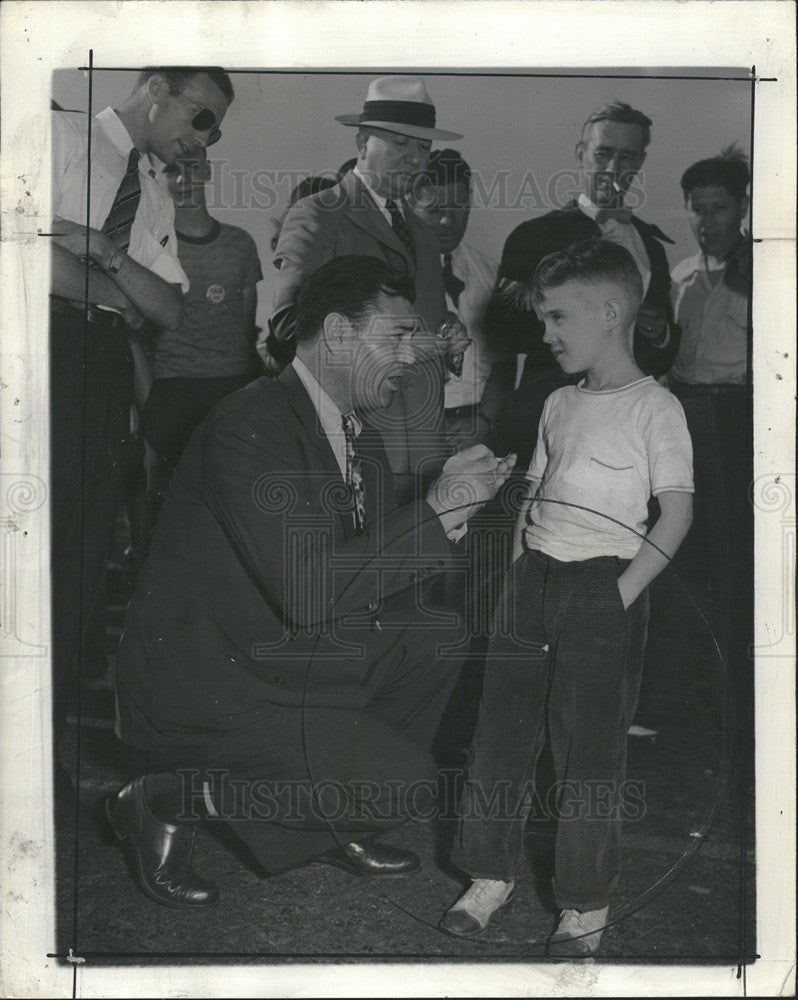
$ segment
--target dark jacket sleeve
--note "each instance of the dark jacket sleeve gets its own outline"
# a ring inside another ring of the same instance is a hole
[[[681,329],[675,322],[670,294],[671,284],[670,271],[665,250],[660,239],[668,239],[654,226],[650,226],[646,223],[638,222],[637,227],[642,237],[651,265],[651,276],[644,302],[665,312],[669,335],[661,347],[646,338],[639,329],[635,329],[634,346],[635,358],[638,366],[646,374],[658,377],[666,373],[674,362],[680,345]]]

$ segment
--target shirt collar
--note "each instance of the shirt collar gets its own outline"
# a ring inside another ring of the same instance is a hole
[[[597,216],[602,209],[594,203],[582,191],[577,198],[577,204],[580,210],[589,218],[594,221],[596,220]]]
[[[117,113],[112,108],[108,107],[96,115],[96,119],[100,124],[109,139],[123,158],[127,159],[134,145],[133,141]]]
[[[382,210],[387,212],[386,204],[388,199],[383,197],[377,193],[371,185],[370,181],[366,175],[360,171],[358,166],[355,166],[352,172],[360,179],[375,202]],[[399,199],[392,199],[403,213],[403,202],[400,197]]]
[[[595,205],[582,191],[577,198],[577,204],[581,211],[594,222],[600,210],[599,206]]]
[[[308,393],[319,418],[320,423],[325,434],[329,439],[342,434],[342,414],[340,409],[323,388],[305,364],[299,357],[295,356],[292,363],[297,375]],[[357,415],[352,413],[353,423],[356,436],[361,432],[362,424]]]
[[[123,159],[127,161],[134,144],[132,139],[123,123],[114,109],[107,107],[95,116],[96,120],[100,125],[109,140]],[[142,154],[140,159],[147,167],[152,177],[160,164],[159,160],[149,154]]]

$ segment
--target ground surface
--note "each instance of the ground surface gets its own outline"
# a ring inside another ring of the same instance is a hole
[[[458,897],[464,882],[445,860],[454,825],[446,821],[406,825],[384,839],[420,854],[423,869],[405,878],[383,882],[355,878],[338,869],[316,863],[267,879],[226,830],[208,825],[197,836],[195,867],[219,883],[222,898],[218,908],[202,913],[174,912],[150,901],[134,886],[118,843],[110,836],[101,811],[103,798],[139,772],[140,762],[125,752],[112,733],[112,694],[101,680],[84,693],[80,731],[80,806],[77,811],[59,798],[57,809],[58,853],[58,926],[54,952],[64,955],[69,947],[92,963],[217,961],[222,957],[244,961],[407,959],[496,961],[541,958],[555,917],[548,887],[554,826],[543,818],[528,823],[528,867],[517,888],[514,903],[476,940],[457,939],[436,929],[441,913]],[[664,586],[655,596],[645,681],[638,721],[657,730],[657,736],[630,738],[628,778],[642,783],[642,815],[626,823],[624,871],[599,961],[733,963],[755,955],[754,899],[753,782],[746,765],[730,762],[723,704],[727,688],[707,631],[689,600],[674,586]],[[448,762],[461,760],[459,746],[471,725],[479,672],[470,668],[448,719]],[[132,576],[118,567],[109,574],[109,613],[105,632],[110,665]],[[77,777],[78,724],[74,719],[61,746],[61,758],[74,783]]]

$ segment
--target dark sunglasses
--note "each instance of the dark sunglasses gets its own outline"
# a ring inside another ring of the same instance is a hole
[[[215,127],[216,123],[215,113],[210,109],[202,106],[184,93],[181,92],[173,96],[181,96],[191,103],[199,109],[191,121],[192,126],[195,130],[203,132],[208,131],[210,132],[206,146],[210,146],[218,142],[221,137],[221,130]]]

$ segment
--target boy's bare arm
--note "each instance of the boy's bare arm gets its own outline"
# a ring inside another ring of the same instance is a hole
[[[686,535],[692,522],[692,494],[683,492],[667,491],[657,495],[661,511],[661,516],[644,541],[635,557],[618,579],[618,586],[624,606],[628,608],[668,564]]]
[[[520,557],[523,552],[523,540],[524,530],[528,522],[528,513],[533,500],[540,483],[529,481],[526,494],[521,504],[519,512],[513,529],[512,550],[511,563],[513,563]]]

